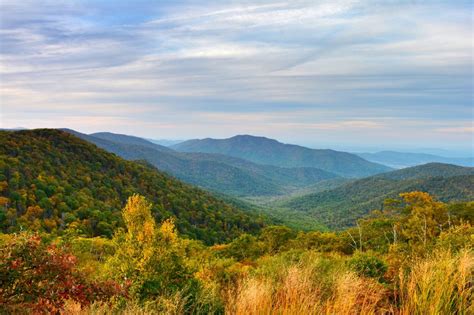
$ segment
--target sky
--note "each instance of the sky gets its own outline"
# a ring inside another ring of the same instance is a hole
[[[377,149],[402,148],[440,148],[468,153],[473,151],[473,7],[471,1],[368,1],[178,1],[125,1],[121,0],[73,1],[20,1],[0,0],[0,128],[53,128],[67,127],[83,132],[109,131],[157,139],[223,138],[239,134],[253,134],[314,147]]]

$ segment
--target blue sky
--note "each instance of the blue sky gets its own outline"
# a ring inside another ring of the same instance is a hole
[[[143,1],[0,1],[0,37],[1,127],[66,127],[85,132],[111,131],[153,138],[179,139],[209,137],[221,138],[239,134],[256,134],[316,147],[414,148],[433,147],[470,151],[473,145],[473,7],[469,1]]]

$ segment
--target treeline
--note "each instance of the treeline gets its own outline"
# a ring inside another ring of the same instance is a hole
[[[445,204],[422,192],[403,193],[400,198],[387,200],[383,211],[374,211],[371,216],[358,221],[357,227],[338,232],[298,232],[282,226],[267,226],[258,235],[242,234],[230,243],[207,246],[200,241],[181,238],[177,232],[173,220],[165,220],[158,226],[153,215],[153,206],[144,198],[138,195],[131,196],[122,212],[123,228],[118,228],[110,239],[100,237],[88,238],[71,235],[56,236],[46,233],[32,233],[3,234],[0,238],[0,303],[7,313],[24,312],[46,312],[74,314],[136,313],[149,314],[159,313],[182,314],[251,314],[274,313],[297,314],[366,314],[373,313],[396,314],[468,314],[473,312],[473,287],[472,276],[474,272],[473,235],[474,203]]]
[[[221,201],[201,190],[185,184],[145,164],[126,161],[70,134],[57,130],[40,130],[9,132],[0,130],[0,229],[4,232],[15,232],[26,229],[60,235],[66,231],[78,235],[111,237],[116,229],[125,226],[119,210],[124,206],[127,197],[135,193],[141,194],[153,202],[152,215],[159,222],[169,218],[175,218],[179,232],[191,238],[202,240],[207,244],[229,240],[245,232],[257,232],[263,225],[263,219]]]

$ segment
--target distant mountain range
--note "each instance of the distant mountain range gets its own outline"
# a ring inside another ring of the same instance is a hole
[[[279,206],[294,211],[301,211],[307,214],[311,214],[315,219],[332,228],[340,228],[352,225],[357,219],[362,217],[372,210],[382,208],[384,199],[397,197],[399,193],[418,190],[428,192],[443,201],[468,201],[474,199],[474,168],[437,163],[431,163],[423,165],[407,168],[352,181],[335,188],[294,198],[288,201],[281,202]]]
[[[364,177],[392,170],[389,167],[368,161],[356,155],[348,153],[331,150],[325,150],[311,149],[296,145],[288,144],[284,144],[272,139],[247,135],[240,135],[226,139],[214,139],[190,140],[171,146],[175,150],[183,152],[194,152],[220,154],[231,156],[247,160],[255,163],[272,165],[280,167],[309,167],[316,168],[339,175],[343,177]]]
[[[369,161],[382,164],[389,166],[393,168],[402,168],[424,164],[434,162],[444,163],[470,167],[474,166],[474,157],[467,158],[455,157],[446,157],[429,154],[419,153],[411,153],[391,151],[382,151],[375,153],[355,153],[359,156]]]
[[[235,196],[248,196],[275,195],[287,193],[292,190],[312,185],[320,181],[338,177],[338,175],[323,170],[308,167],[292,168],[285,168],[268,165],[262,165],[250,162],[245,160],[218,154],[190,153],[177,152],[167,147],[156,144],[138,137],[108,133],[98,133],[87,135],[71,130],[65,130],[104,149],[128,160],[144,160],[161,170],[186,182],[211,190]]]
[[[66,133],[58,130],[40,129],[20,131],[1,131],[0,148],[3,168],[0,173],[0,182],[7,178],[7,198],[12,198],[20,219],[28,207],[38,205],[47,211],[45,217],[47,224],[54,224],[49,219],[53,212],[63,208],[68,217],[77,219],[86,233],[105,235],[121,223],[114,210],[121,208],[125,197],[134,192],[142,193],[159,206],[155,211],[157,218],[172,214],[176,216],[182,232],[210,243],[225,239],[230,227],[234,236],[244,231],[254,231],[264,222],[245,214],[243,209],[263,213],[271,217],[271,221],[283,223],[295,228],[310,229],[342,228],[351,225],[372,210],[382,208],[384,199],[396,197],[399,193],[417,190],[426,191],[443,201],[466,201],[474,199],[474,168],[440,163],[432,163],[396,170],[366,160],[356,155],[332,150],[317,150],[283,143],[262,137],[240,136],[221,140],[209,139],[188,141],[168,147],[138,137],[102,132],[89,135],[66,129]],[[209,233],[203,231],[210,228],[206,218],[218,219],[220,226]],[[219,199],[183,183],[178,180],[218,193]],[[67,218],[55,218],[56,225],[66,224]],[[81,200],[82,207],[78,209],[76,200]],[[0,227],[5,224],[0,213]]]

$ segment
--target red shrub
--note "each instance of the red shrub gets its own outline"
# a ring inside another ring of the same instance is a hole
[[[99,300],[104,301],[115,295],[126,295],[126,289],[112,281],[97,283],[90,282],[76,270],[76,257],[57,245],[47,245],[43,243],[38,235],[27,235],[21,234],[14,237],[8,242],[0,247],[0,304],[12,311],[24,311],[29,310],[36,313],[58,313],[66,299],[71,299],[83,305]]]

